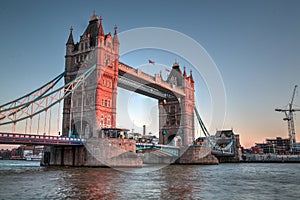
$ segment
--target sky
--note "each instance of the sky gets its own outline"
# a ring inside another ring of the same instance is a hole
[[[255,1],[172,1],[103,1],[99,0],[51,1],[38,1],[30,0],[22,1],[13,0],[2,2],[0,10],[0,57],[1,61],[0,86],[0,104],[13,100],[29,92],[60,74],[64,69],[65,44],[68,38],[70,25],[74,28],[73,35],[75,41],[79,41],[79,37],[83,33],[94,10],[103,17],[104,32],[113,32],[113,26],[117,24],[119,33],[137,28],[150,27],[157,27],[175,31],[183,34],[202,46],[217,68],[225,88],[226,100],[226,114],[222,126],[211,127],[212,113],[220,111],[214,109],[214,97],[210,93],[205,77],[201,77],[201,71],[198,75],[195,92],[197,97],[197,106],[205,122],[212,133],[217,129],[233,129],[235,133],[240,135],[242,145],[246,147],[262,142],[267,138],[282,137],[288,137],[286,122],[282,120],[283,113],[274,112],[274,108],[285,108],[290,101],[294,85],[300,85],[300,2],[289,0]],[[149,59],[153,59],[160,70],[166,67],[170,68],[176,59],[179,64],[195,71],[200,66],[192,66],[190,60],[173,53],[157,50],[146,49],[135,52],[131,52],[120,57],[120,61],[147,71],[150,66],[146,64]],[[157,132],[157,110],[155,101],[145,97],[127,93],[130,102],[138,102],[135,107],[130,104],[126,108],[132,123],[119,120],[116,124],[140,130],[142,124],[150,125],[149,131]],[[297,141],[300,141],[300,120],[296,112],[295,121]],[[300,108],[299,87],[294,102],[296,108]],[[123,110],[119,99],[118,109]],[[125,97],[125,91],[117,91]],[[164,40],[172,40],[166,35]],[[121,46],[127,41],[119,41]],[[183,44],[179,42],[174,46]],[[143,111],[147,114],[142,115]]]

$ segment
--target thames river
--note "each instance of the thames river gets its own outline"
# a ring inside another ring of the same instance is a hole
[[[141,169],[136,169],[126,172],[109,168],[98,168],[40,167],[38,162],[26,161],[18,161],[0,160],[0,199],[210,199],[295,199],[299,199],[300,195],[300,164],[283,164],[254,163],[232,164],[208,165],[173,165],[154,170],[152,166],[146,166]]]

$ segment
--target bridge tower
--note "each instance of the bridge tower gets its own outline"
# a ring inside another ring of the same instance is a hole
[[[118,76],[119,54],[119,43],[116,25],[114,28],[114,36],[111,33],[105,34],[102,22],[103,20],[101,16],[99,19],[95,12],[90,19],[87,27],[83,34],[80,37],[80,41],[75,44],[73,38],[73,28],[71,27],[69,37],[66,44],[65,69],[66,72],[65,79],[66,84],[73,80],[86,69],[96,64],[96,68],[95,73],[91,75],[84,85],[85,86],[79,88],[75,96],[73,94],[64,100],[63,117],[63,123],[62,125],[63,135],[67,135],[70,131],[75,135],[83,135],[86,137],[92,137],[92,134],[96,134],[96,130],[103,128],[116,127],[116,101]]]
[[[193,143],[194,137],[194,108],[195,104],[194,99],[194,82],[192,74],[192,71],[190,71],[190,76],[187,76],[186,69],[184,66],[184,72],[181,71],[179,64],[175,62],[169,75],[167,81],[169,83],[184,90],[185,92],[185,96],[176,96],[176,98],[171,98],[159,101],[159,136],[161,144],[169,144],[176,136],[178,144],[172,144],[175,145],[188,145]]]

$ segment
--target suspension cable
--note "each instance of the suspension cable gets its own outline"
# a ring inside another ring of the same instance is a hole
[[[32,133],[32,117],[30,117],[30,128],[29,132]]]
[[[42,91],[42,89],[46,88],[46,90],[39,95],[37,96],[41,96],[49,91],[49,89],[53,88],[61,79],[66,73],[67,72],[63,72],[52,80],[35,90],[21,97],[10,102],[6,103],[2,105],[0,105],[0,108],[3,108],[3,110],[7,109],[3,107],[9,106],[9,104],[13,104],[13,106],[8,109],[16,108],[15,107],[17,106],[16,103],[21,100],[26,98],[30,99],[30,96],[38,92]],[[49,88],[46,87],[48,86]]]
[[[49,119],[48,132],[49,137],[50,136],[51,128],[51,124],[52,114],[52,110],[50,107],[49,112]],[[53,88],[52,87],[51,92],[53,92]],[[47,107],[48,107],[48,106],[47,105]]]
[[[12,132],[15,132],[16,121],[14,124],[13,122],[12,128]]]
[[[83,116],[84,102],[84,90],[85,76],[83,78],[83,82],[81,86],[82,87],[81,96],[81,120],[80,129],[80,133],[81,134],[78,134],[82,136],[83,132]]]
[[[25,121],[25,135],[27,132],[27,118]]]
[[[69,118],[69,131],[72,135],[72,130],[73,132],[72,127],[72,114],[73,110],[72,112],[73,108],[73,90],[71,93],[70,105]]]
[[[50,109],[49,114],[49,123],[48,127],[49,125],[48,132],[49,137],[50,136],[51,128],[51,119],[52,115],[51,117],[52,113],[52,109]]]
[[[40,122],[40,115],[39,113],[38,118],[37,130],[37,134],[39,134],[39,130]]]
[[[47,121],[46,123],[47,119],[47,109],[45,112],[44,126],[44,130],[43,135],[46,135],[46,125]]]
[[[57,132],[60,136],[60,110],[61,102],[60,100],[58,106],[58,110],[57,123]]]
[[[13,102],[11,107],[3,110],[1,107],[0,119],[0,126],[24,120],[45,111],[46,110],[55,105],[61,100],[67,98],[72,92],[73,91],[82,84],[82,77],[84,76],[88,77],[93,73],[96,68],[96,64],[72,81],[54,91],[50,92],[49,91],[50,88],[47,88],[47,93],[44,93],[33,99],[28,102],[23,103],[17,105],[18,102]],[[28,110],[30,106],[36,106],[38,107],[34,108],[34,112],[30,114],[29,115]],[[48,97],[52,98],[51,103],[47,103],[46,106],[44,104],[46,99],[50,98]],[[60,96],[53,96],[56,95],[61,91],[62,91]],[[16,116],[19,112],[21,116]],[[7,120],[8,121],[1,122],[3,120]]]

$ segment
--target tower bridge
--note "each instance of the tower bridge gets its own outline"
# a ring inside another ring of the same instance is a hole
[[[120,43],[118,37],[117,28],[115,25],[113,37],[111,33],[105,34],[103,26],[103,18],[93,15],[90,19],[89,24],[80,38],[79,42],[75,43],[73,37],[73,28],[70,29],[70,33],[66,45],[65,68],[66,72],[65,79],[65,84],[74,80],[83,70],[96,63],[96,71],[86,83],[93,82],[94,85],[88,84],[76,91],[77,95],[68,96],[64,102],[63,115],[63,123],[62,132],[65,137],[75,124],[77,134],[83,135],[86,137],[93,137],[102,128],[116,128],[117,100],[117,86],[152,98],[157,99],[159,112],[159,132],[160,144],[169,144],[176,136],[180,137],[181,143],[186,146],[192,144],[194,139],[194,81],[191,71],[188,77],[185,67],[182,73],[178,63],[174,63],[167,80],[163,80],[161,74],[150,75],[140,70],[119,61],[119,51]],[[86,105],[86,98],[91,98],[95,105]],[[83,104],[78,106],[78,101],[80,105],[81,100]]]
[[[136,148],[140,150],[152,149],[158,151],[157,155],[172,156],[179,157],[182,153],[182,147],[188,147],[194,144],[195,137],[194,112],[195,108],[194,89],[194,80],[191,70],[188,76],[185,66],[182,70],[177,62],[173,63],[172,70],[165,81],[159,72],[153,76],[119,61],[119,49],[120,45],[116,25],[114,29],[114,34],[105,34],[102,22],[103,20],[94,14],[90,19],[88,26],[80,37],[79,42],[75,43],[73,37],[73,30],[72,26],[66,45],[65,66],[65,72],[60,75],[52,81],[31,93],[7,104],[0,106],[0,126],[11,123],[15,126],[20,121],[30,119],[30,124],[34,116],[38,116],[40,122],[40,113],[49,111],[51,119],[51,108],[63,100],[62,122],[61,137],[45,136],[46,125],[44,125],[44,137],[34,134],[28,135],[13,133],[1,133],[0,142],[10,144],[46,144],[47,159],[46,164],[62,165],[66,164],[76,166],[86,165],[91,166],[99,166],[90,152],[98,152],[96,156],[108,159],[110,164],[117,166],[123,165],[128,166],[140,166],[141,164],[138,157],[127,154],[129,152],[135,152]],[[116,129],[117,99],[117,91],[118,87],[152,98],[156,99],[159,112],[159,145],[147,144],[133,144],[128,137],[120,137],[122,142],[113,138],[101,138],[100,131],[108,128]],[[63,76],[65,85],[57,90],[52,89]],[[199,152],[200,148],[194,146],[197,150],[192,150],[186,154],[194,160],[195,156],[193,152]],[[180,147],[165,146],[171,144],[175,138]],[[71,134],[84,139],[68,139]],[[121,164],[117,163],[116,158],[121,159]],[[50,119],[49,121],[49,133],[50,129]],[[60,118],[58,115],[58,125]],[[101,144],[102,148],[97,147]]]

